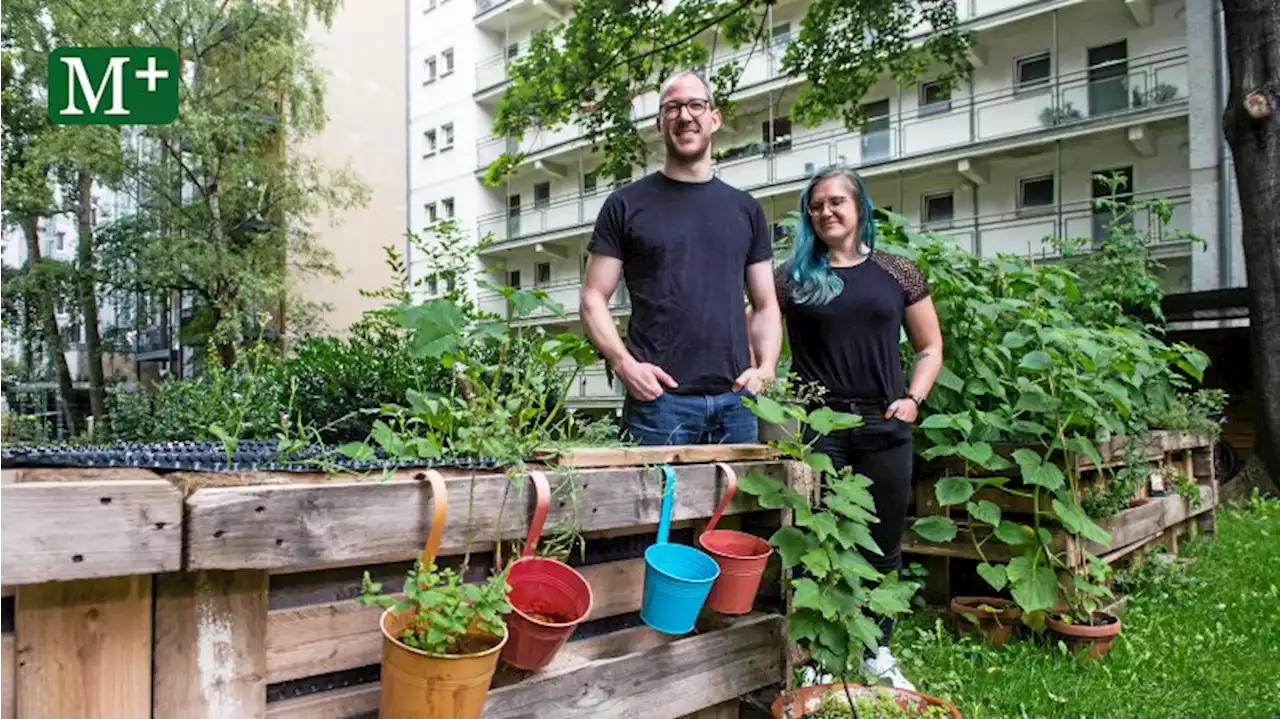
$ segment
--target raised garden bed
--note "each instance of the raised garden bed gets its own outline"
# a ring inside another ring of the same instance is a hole
[[[15,597],[14,631],[5,635],[6,698],[17,696],[17,712],[4,717],[356,717],[378,712],[382,637],[377,625],[382,609],[356,603],[365,570],[395,591],[431,529],[434,500],[419,468],[361,477],[334,477],[296,472],[173,472],[112,467],[5,469],[0,495],[5,592]],[[787,682],[786,630],[778,568],[769,570],[752,611],[733,618],[704,610],[692,633],[667,635],[646,626],[637,616],[644,592],[645,548],[653,544],[662,504],[662,463],[671,464],[678,478],[669,541],[689,545],[717,508],[726,483],[715,461],[723,461],[742,478],[750,469],[789,484],[809,481],[807,472],[764,447],[730,448],[630,449],[627,466],[597,450],[558,458],[573,468],[541,466],[553,491],[545,527],[570,526],[586,541],[566,558],[592,586],[592,610],[547,667],[530,673],[502,665],[493,679],[482,716],[686,716],[718,705],[735,712],[737,696]],[[449,510],[438,552],[441,566],[469,565],[468,581],[482,581],[494,564],[495,540],[506,558],[529,531],[533,490],[493,469],[443,469]],[[726,506],[719,525],[768,536],[790,513],[759,508],[750,494],[738,492]]]

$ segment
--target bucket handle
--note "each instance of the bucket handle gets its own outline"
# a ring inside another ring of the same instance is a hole
[[[727,483],[724,495],[716,509],[707,524],[703,532],[704,534],[714,530],[723,513],[727,508],[736,492],[736,472],[726,463],[722,462],[718,462],[714,465],[726,475]]]
[[[428,539],[420,558],[424,566],[429,566],[433,564],[438,553],[446,525],[448,504],[444,477],[437,471],[433,469],[428,469],[416,476],[420,480],[424,480],[429,483],[432,489],[433,507],[433,513]]]
[[[550,501],[549,484],[544,473],[531,469],[528,473],[535,487],[536,493],[536,508],[525,543],[522,554],[522,558],[528,558],[532,557],[537,544],[540,539],[544,523],[548,512]]]
[[[664,490],[662,501],[660,519],[657,537],[657,544],[664,544],[668,542],[674,499],[676,480],[676,475],[673,468],[668,464],[664,464],[660,467],[664,476]]]

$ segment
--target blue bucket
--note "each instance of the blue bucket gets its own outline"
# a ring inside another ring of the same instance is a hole
[[[719,564],[709,554],[690,546],[669,543],[668,539],[673,508],[676,478],[673,469],[668,465],[662,465],[665,482],[657,541],[645,550],[645,573],[642,603],[640,614],[642,621],[657,631],[673,635],[683,635],[693,630],[697,618],[720,572]]]

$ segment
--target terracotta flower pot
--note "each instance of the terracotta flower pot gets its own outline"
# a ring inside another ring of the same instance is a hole
[[[985,641],[995,647],[1003,646],[1011,638],[1015,625],[1021,616],[1022,612],[1015,602],[1009,599],[978,596],[954,597],[950,604],[950,609],[956,616],[956,624],[960,630],[980,637]]]
[[[1088,658],[1100,661],[1109,652],[1114,638],[1121,632],[1122,626],[1119,618],[1098,610],[1092,615],[1095,620],[1101,620],[1105,622],[1097,626],[1064,622],[1050,616],[1046,620],[1047,627],[1065,638],[1067,644],[1071,651],[1075,652],[1082,648],[1088,647]]]
[[[963,719],[962,715],[955,706],[939,698],[916,692],[888,687],[874,687],[856,684],[824,684],[798,688],[783,692],[776,698],[771,707],[773,719],[799,719],[809,715],[809,706],[812,702],[815,712],[817,703],[827,691],[845,686],[855,701],[860,697],[869,695],[878,691],[886,691],[892,694],[897,703],[904,709],[922,709],[932,706],[944,707],[954,719]]]

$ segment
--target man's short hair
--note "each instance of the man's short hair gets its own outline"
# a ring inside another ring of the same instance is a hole
[[[668,75],[661,85],[659,99],[663,99],[673,86],[682,78],[690,75],[698,79],[706,91],[708,99],[712,101],[714,107],[714,88],[711,82],[701,73],[696,70],[688,68],[682,68],[676,70]]]

